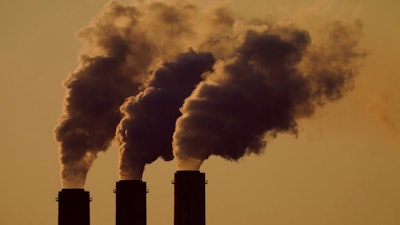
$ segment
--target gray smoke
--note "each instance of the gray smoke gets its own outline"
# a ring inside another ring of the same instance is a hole
[[[258,154],[264,150],[266,145],[265,135],[275,136],[280,133],[298,134],[298,119],[312,116],[317,107],[321,106],[328,102],[338,100],[352,88],[354,77],[358,72],[358,60],[365,55],[356,51],[360,35],[361,24],[357,22],[354,26],[348,26],[338,22],[327,26],[328,40],[322,46],[313,46],[308,32],[291,26],[283,27],[271,27],[266,25],[264,30],[251,29],[247,31],[243,43],[236,50],[231,58],[221,61],[215,68],[215,72],[200,83],[192,94],[185,102],[181,110],[182,115],[177,121],[173,141],[174,154],[177,161],[178,169],[199,169],[201,163],[211,155],[217,155],[229,160],[237,160],[245,155],[253,153]]]
[[[67,90],[64,102],[64,111],[55,130],[56,139],[60,147],[61,172],[63,187],[83,187],[87,173],[99,153],[107,150],[115,136],[115,130],[122,117],[119,109],[127,97],[134,96],[148,86],[147,82],[151,73],[162,61],[174,59],[184,49],[188,49],[187,44],[182,44],[182,40],[192,38],[194,34],[192,17],[196,12],[196,7],[190,4],[153,2],[148,4],[140,3],[133,5],[124,5],[112,0],[89,25],[81,29],[78,34],[85,44],[79,59],[79,66],[67,79],[64,84]]]
[[[112,0],[93,21],[78,33],[85,44],[79,59],[79,66],[67,79],[64,84],[67,90],[64,102],[64,111],[55,130],[59,146],[63,187],[83,187],[87,173],[99,153],[107,150],[116,135],[120,146],[120,179],[141,179],[144,166],[160,157],[167,161],[176,156],[179,168],[198,169],[203,160],[212,155],[219,155],[230,160],[236,160],[247,154],[261,153],[266,144],[265,136],[286,132],[297,134],[298,119],[312,116],[315,110],[328,102],[338,100],[352,89],[354,77],[358,72],[359,60],[364,55],[358,52],[358,44],[361,34],[361,22],[351,26],[338,22],[327,26],[328,37],[325,43],[318,45],[311,43],[311,38],[307,31],[291,26],[276,26],[259,19],[250,22],[239,19],[226,7],[205,10],[186,1],[150,2],[139,1],[129,7]]]
[[[137,94],[147,72],[155,57],[155,45],[146,39],[146,35],[139,29],[137,19],[139,15],[137,9],[133,7],[123,7],[115,2],[111,2],[105,9],[89,26],[85,27],[78,33],[88,44],[85,50],[80,56],[80,66],[67,79],[63,84],[67,89],[63,114],[56,128],[56,138],[60,146],[60,160],[62,164],[62,171],[63,187],[83,187],[87,173],[98,153],[102,151],[106,151],[115,135],[115,129],[121,118],[119,108],[126,97]],[[117,24],[118,19],[123,20],[125,24]]]
[[[209,53],[196,53],[192,51],[178,56],[175,61],[164,63],[162,67],[157,70],[151,79],[149,87],[134,97],[129,97],[120,110],[125,114],[117,129],[117,137],[120,143],[120,179],[141,179],[143,170],[145,165],[154,162],[159,156],[165,160],[169,160],[173,159],[172,148],[171,144],[176,120],[180,115],[179,108],[183,103],[184,99],[189,96],[196,84],[202,80],[201,74],[211,70],[214,63],[214,57]]]

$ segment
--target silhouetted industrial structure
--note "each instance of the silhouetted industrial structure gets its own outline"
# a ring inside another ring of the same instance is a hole
[[[175,178],[174,182],[175,190],[174,215],[174,225],[205,225],[205,185],[206,183],[205,178],[205,174],[198,171],[177,171],[175,174]]]
[[[205,178],[205,174],[195,170],[191,171],[178,171],[175,173],[174,186],[175,191],[174,202],[174,225],[205,225],[205,186],[206,182]],[[116,183],[115,193],[116,195],[116,225],[146,225],[147,221],[147,206],[146,197],[147,191],[146,182],[139,180],[121,180]],[[58,225],[90,225],[90,204],[91,198],[89,192],[79,188],[73,188],[69,189],[63,189],[59,192],[57,200],[59,204],[58,217]]]
[[[59,205],[58,225],[90,225],[90,209],[89,204],[91,200],[89,192],[85,191],[82,189],[62,189],[59,193],[57,200]]]
[[[116,195],[116,225],[146,225],[147,220],[146,215],[146,197],[147,191],[146,182],[139,180],[121,180],[116,183],[116,187],[115,191]]]

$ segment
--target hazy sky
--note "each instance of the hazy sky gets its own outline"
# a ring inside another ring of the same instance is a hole
[[[255,1],[231,0],[224,3],[231,4],[235,13],[244,17],[266,17],[276,22],[294,22],[316,33],[323,23],[337,19],[350,20],[358,18],[363,21],[365,36],[361,45],[369,54],[357,79],[354,91],[343,99],[320,110],[312,119],[302,121],[298,137],[283,135],[270,141],[264,153],[260,156],[251,155],[235,163],[212,156],[202,167],[208,181],[206,188],[207,224],[212,225],[245,224],[292,225],[400,225],[400,64],[397,59],[400,51],[400,2],[393,0],[321,0]],[[2,180],[0,188],[0,224],[52,225],[57,223],[57,203],[55,199],[61,187],[59,176],[58,147],[53,136],[54,127],[60,114],[65,90],[60,83],[77,67],[77,57],[81,44],[75,36],[76,32],[98,13],[107,1],[103,0],[65,1],[40,0],[36,1],[0,1],[0,125],[0,176]],[[115,223],[115,197],[113,191],[117,177],[117,149],[114,145],[107,153],[100,156],[89,173],[86,186],[93,198],[91,205],[91,225],[107,225]],[[171,183],[175,170],[174,162],[164,162],[160,160],[147,167],[143,179],[148,182],[148,225],[173,224],[173,187]]]

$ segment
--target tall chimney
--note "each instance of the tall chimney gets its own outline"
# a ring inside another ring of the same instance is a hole
[[[59,193],[57,200],[59,204],[58,225],[90,225],[90,211],[89,204],[91,200],[90,195],[88,191],[84,191],[84,189],[62,189]]]
[[[174,182],[175,190],[174,217],[174,225],[205,225],[205,174],[198,171],[177,171],[175,174],[175,178]]]
[[[139,180],[121,180],[116,183],[116,187],[115,191],[116,195],[116,225],[146,225],[146,192],[147,194],[146,182]]]

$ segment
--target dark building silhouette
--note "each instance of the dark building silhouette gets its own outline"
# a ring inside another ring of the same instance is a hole
[[[175,192],[174,215],[174,225],[205,225],[205,185],[206,183],[205,178],[205,174],[198,171],[177,171],[175,174],[175,178],[174,182]]]
[[[88,191],[84,191],[84,189],[62,189],[59,193],[57,200],[59,204],[58,225],[90,225],[90,209],[89,204],[91,200],[90,195]]]
[[[116,183],[116,187],[115,191],[116,195],[116,225],[146,225],[146,192],[147,194],[146,182],[138,180],[121,180]]]

